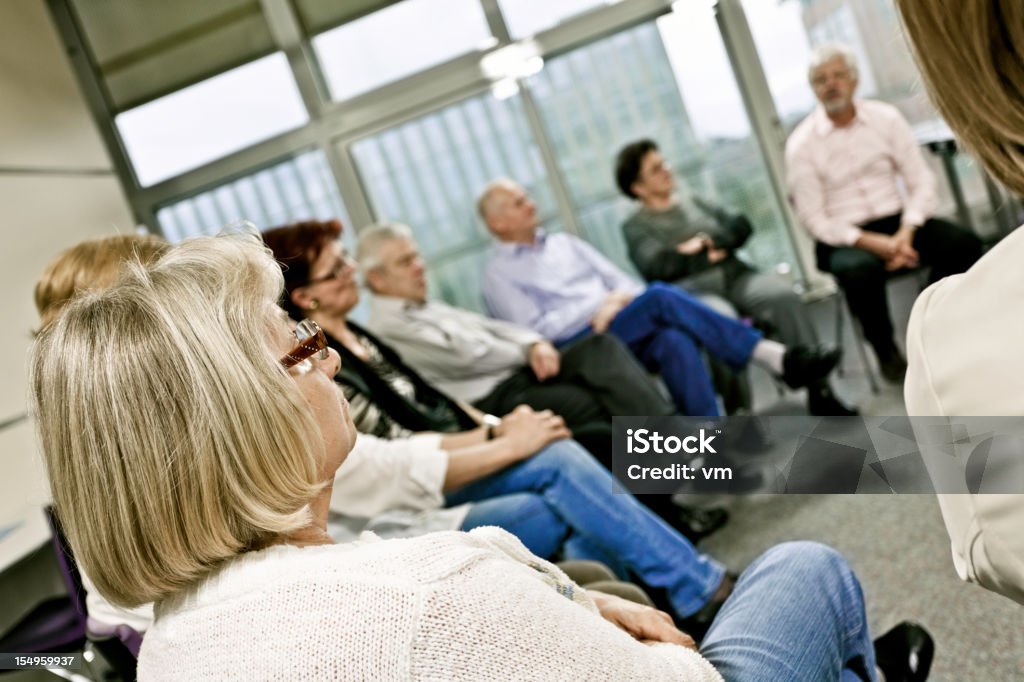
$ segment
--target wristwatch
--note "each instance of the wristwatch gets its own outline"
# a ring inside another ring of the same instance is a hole
[[[501,418],[491,414],[485,414],[482,418],[482,425],[487,426],[487,440],[493,440],[496,436],[495,430],[502,422]]]

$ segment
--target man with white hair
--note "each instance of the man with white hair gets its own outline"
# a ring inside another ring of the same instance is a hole
[[[817,242],[816,256],[819,269],[833,274],[843,289],[852,313],[860,320],[865,336],[876,352],[883,375],[890,381],[901,382],[907,364],[896,345],[886,294],[888,274],[923,264],[931,266],[931,282],[967,270],[981,255],[981,242],[974,234],[951,223],[931,217],[936,207],[935,179],[927,167],[910,126],[896,108],[883,102],[853,98],[859,81],[856,60],[850,48],[833,43],[814,49],[808,79],[821,105],[797,126],[786,144],[787,178],[791,197],[800,220]]]

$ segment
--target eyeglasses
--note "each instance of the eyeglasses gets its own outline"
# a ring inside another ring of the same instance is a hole
[[[347,269],[354,268],[354,261],[346,253],[342,253],[329,272],[325,275],[319,278],[311,279],[307,282],[306,286],[329,281],[339,278]]]
[[[328,343],[324,333],[317,323],[308,318],[298,323],[294,331],[298,344],[280,360],[281,365],[286,369],[298,366],[315,356],[320,361],[328,358]]]

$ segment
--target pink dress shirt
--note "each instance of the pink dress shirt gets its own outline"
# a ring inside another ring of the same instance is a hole
[[[909,125],[896,108],[883,102],[860,100],[855,102],[856,116],[849,125],[841,128],[834,126],[821,106],[798,125],[787,142],[786,153],[788,186],[797,215],[815,239],[833,246],[852,246],[862,234],[860,226],[873,220],[902,212],[902,223],[920,226],[932,214],[936,206],[935,179],[925,163],[918,143]]]

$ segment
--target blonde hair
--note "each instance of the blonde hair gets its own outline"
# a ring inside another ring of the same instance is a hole
[[[506,202],[502,197],[502,192],[510,192],[519,187],[518,183],[509,178],[501,178],[490,181],[484,188],[478,198],[476,205],[478,214],[483,221],[487,223],[490,217],[503,209]]]
[[[156,260],[170,245],[158,236],[130,234],[112,236],[84,241],[62,252],[47,265],[35,287],[34,295],[36,307],[44,326],[48,325],[73,296],[78,292],[87,289],[104,289],[112,285],[117,279],[125,262],[136,261],[147,264]]]
[[[31,374],[32,399],[55,504],[77,558],[100,592],[112,602],[128,607],[169,597],[236,555],[310,523],[309,502],[321,488],[319,431],[306,402],[267,343],[283,276],[265,248],[250,236],[199,238],[173,248],[151,268],[130,264],[120,282],[106,291],[81,294],[39,336],[33,348]]]
[[[917,61],[934,103],[958,138],[996,178],[1016,193],[1024,193],[1024,28],[1024,4],[1016,0],[964,0],[954,4],[941,0],[896,0]]]

